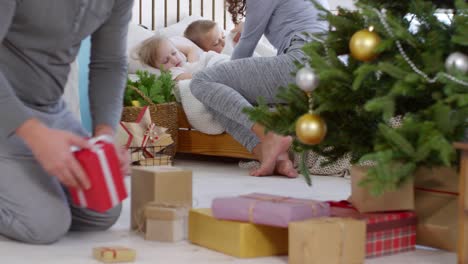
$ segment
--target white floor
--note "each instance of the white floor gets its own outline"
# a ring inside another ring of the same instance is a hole
[[[129,231],[129,203],[128,198],[124,204],[123,213],[117,224],[110,231],[98,233],[71,233],[53,246],[31,246],[9,241],[0,237],[0,264],[20,263],[29,264],[86,264],[99,263],[91,258],[91,251],[93,247],[115,245],[131,247],[137,250],[137,263],[192,264],[225,263],[234,264],[287,264],[287,257],[275,257],[241,260],[183,242],[173,244],[169,243],[147,242],[140,236]],[[265,178],[258,178],[247,176],[247,172],[237,166],[237,162],[229,161],[213,161],[185,158],[176,160],[176,165],[193,170],[194,180],[194,207],[209,207],[212,199],[218,196],[235,195],[252,192],[260,192],[324,200],[338,200],[347,198],[350,192],[349,181],[343,178],[327,177],[313,177],[313,188],[308,188],[302,179],[288,179],[275,177]],[[412,252],[386,257],[367,260],[366,263],[394,264],[399,263],[425,264],[434,263],[457,263],[455,254],[442,251],[419,249]]]

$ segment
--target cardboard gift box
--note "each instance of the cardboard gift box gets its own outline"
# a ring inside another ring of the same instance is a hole
[[[231,221],[219,220],[213,217],[210,209],[196,209],[189,212],[189,242],[229,255],[241,258],[247,258],[262,257],[287,254],[288,250],[288,229],[255,224]]]
[[[348,217],[366,221],[367,226],[366,231],[366,258],[378,257],[414,250],[416,242],[416,225],[417,221],[416,214],[412,211],[400,211],[381,213],[359,213],[348,201],[342,201],[340,202],[330,202],[331,206],[331,215],[334,217]]]
[[[106,263],[132,262],[134,262],[136,257],[136,253],[135,250],[129,248],[121,247],[98,247],[93,249],[93,257],[97,260]]]
[[[419,168],[415,174],[415,211],[418,217],[417,234],[417,244],[453,251],[457,251],[458,225],[457,219],[459,175],[455,169],[444,167],[437,167],[433,168]]]
[[[289,226],[289,264],[340,264],[344,263],[349,264],[357,264],[364,263],[365,247],[366,225],[364,221],[347,218],[319,218],[300,222],[292,222]]]
[[[88,140],[92,147],[89,149],[82,149],[73,151],[75,157],[80,164],[90,180],[91,188],[87,190],[81,190],[74,188],[69,188],[72,201],[75,205],[99,212],[104,212],[120,204],[127,196],[127,192],[124,183],[124,177],[121,171],[120,162],[111,138],[103,136]]]
[[[144,211],[145,207],[151,203],[179,206],[192,208],[192,171],[175,167],[163,166],[155,166],[153,167],[133,167],[131,181],[131,228],[135,230],[140,228],[143,233],[146,229],[145,226]]]
[[[379,196],[372,195],[367,188],[359,185],[360,182],[365,178],[369,167],[365,166],[351,166],[351,195],[349,200],[359,212],[363,213],[372,212],[398,211],[403,210],[414,210],[415,207],[414,202],[414,186],[412,181],[409,181],[398,189],[393,191],[388,191]]]
[[[280,227],[288,227],[288,222],[304,220],[316,217],[330,216],[330,207],[328,203],[311,200],[301,199],[256,193],[232,197],[217,198],[213,200],[212,207],[213,216],[218,219],[242,221]]]
[[[146,227],[145,239],[147,240],[167,242],[177,242],[187,238],[188,228],[188,208],[182,207],[153,204],[145,207]]]

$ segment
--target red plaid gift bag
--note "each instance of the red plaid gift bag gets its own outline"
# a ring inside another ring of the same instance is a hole
[[[388,255],[414,250],[416,242],[416,214],[411,211],[401,211],[382,213],[359,213],[351,204],[346,201],[339,202],[330,202],[331,208],[331,215],[337,217],[353,217],[351,218],[366,220],[367,224],[366,247],[366,258],[378,257]]]

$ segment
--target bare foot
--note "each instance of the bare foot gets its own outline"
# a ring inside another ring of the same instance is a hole
[[[290,178],[294,178],[298,177],[298,173],[294,166],[293,162],[289,159],[288,153],[284,153],[279,156],[274,170],[275,174],[288,177]]]
[[[278,159],[280,155],[287,152],[292,142],[292,138],[289,136],[280,136],[270,132],[267,134],[262,142],[260,152],[261,150],[261,163],[260,168],[252,170],[250,174],[253,176],[268,176],[273,175]]]

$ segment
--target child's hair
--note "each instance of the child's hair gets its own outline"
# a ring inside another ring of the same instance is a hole
[[[138,51],[138,57],[140,61],[152,67],[157,68],[159,69],[159,65],[157,65],[158,58],[159,54],[158,51],[160,46],[163,41],[168,41],[168,38],[161,36],[154,36],[149,38],[142,42]]]
[[[215,27],[217,26],[216,22],[209,20],[198,20],[193,22],[188,26],[184,32],[184,36],[188,39],[190,40],[200,47],[201,47],[201,41],[203,37],[203,35],[211,30]]]

